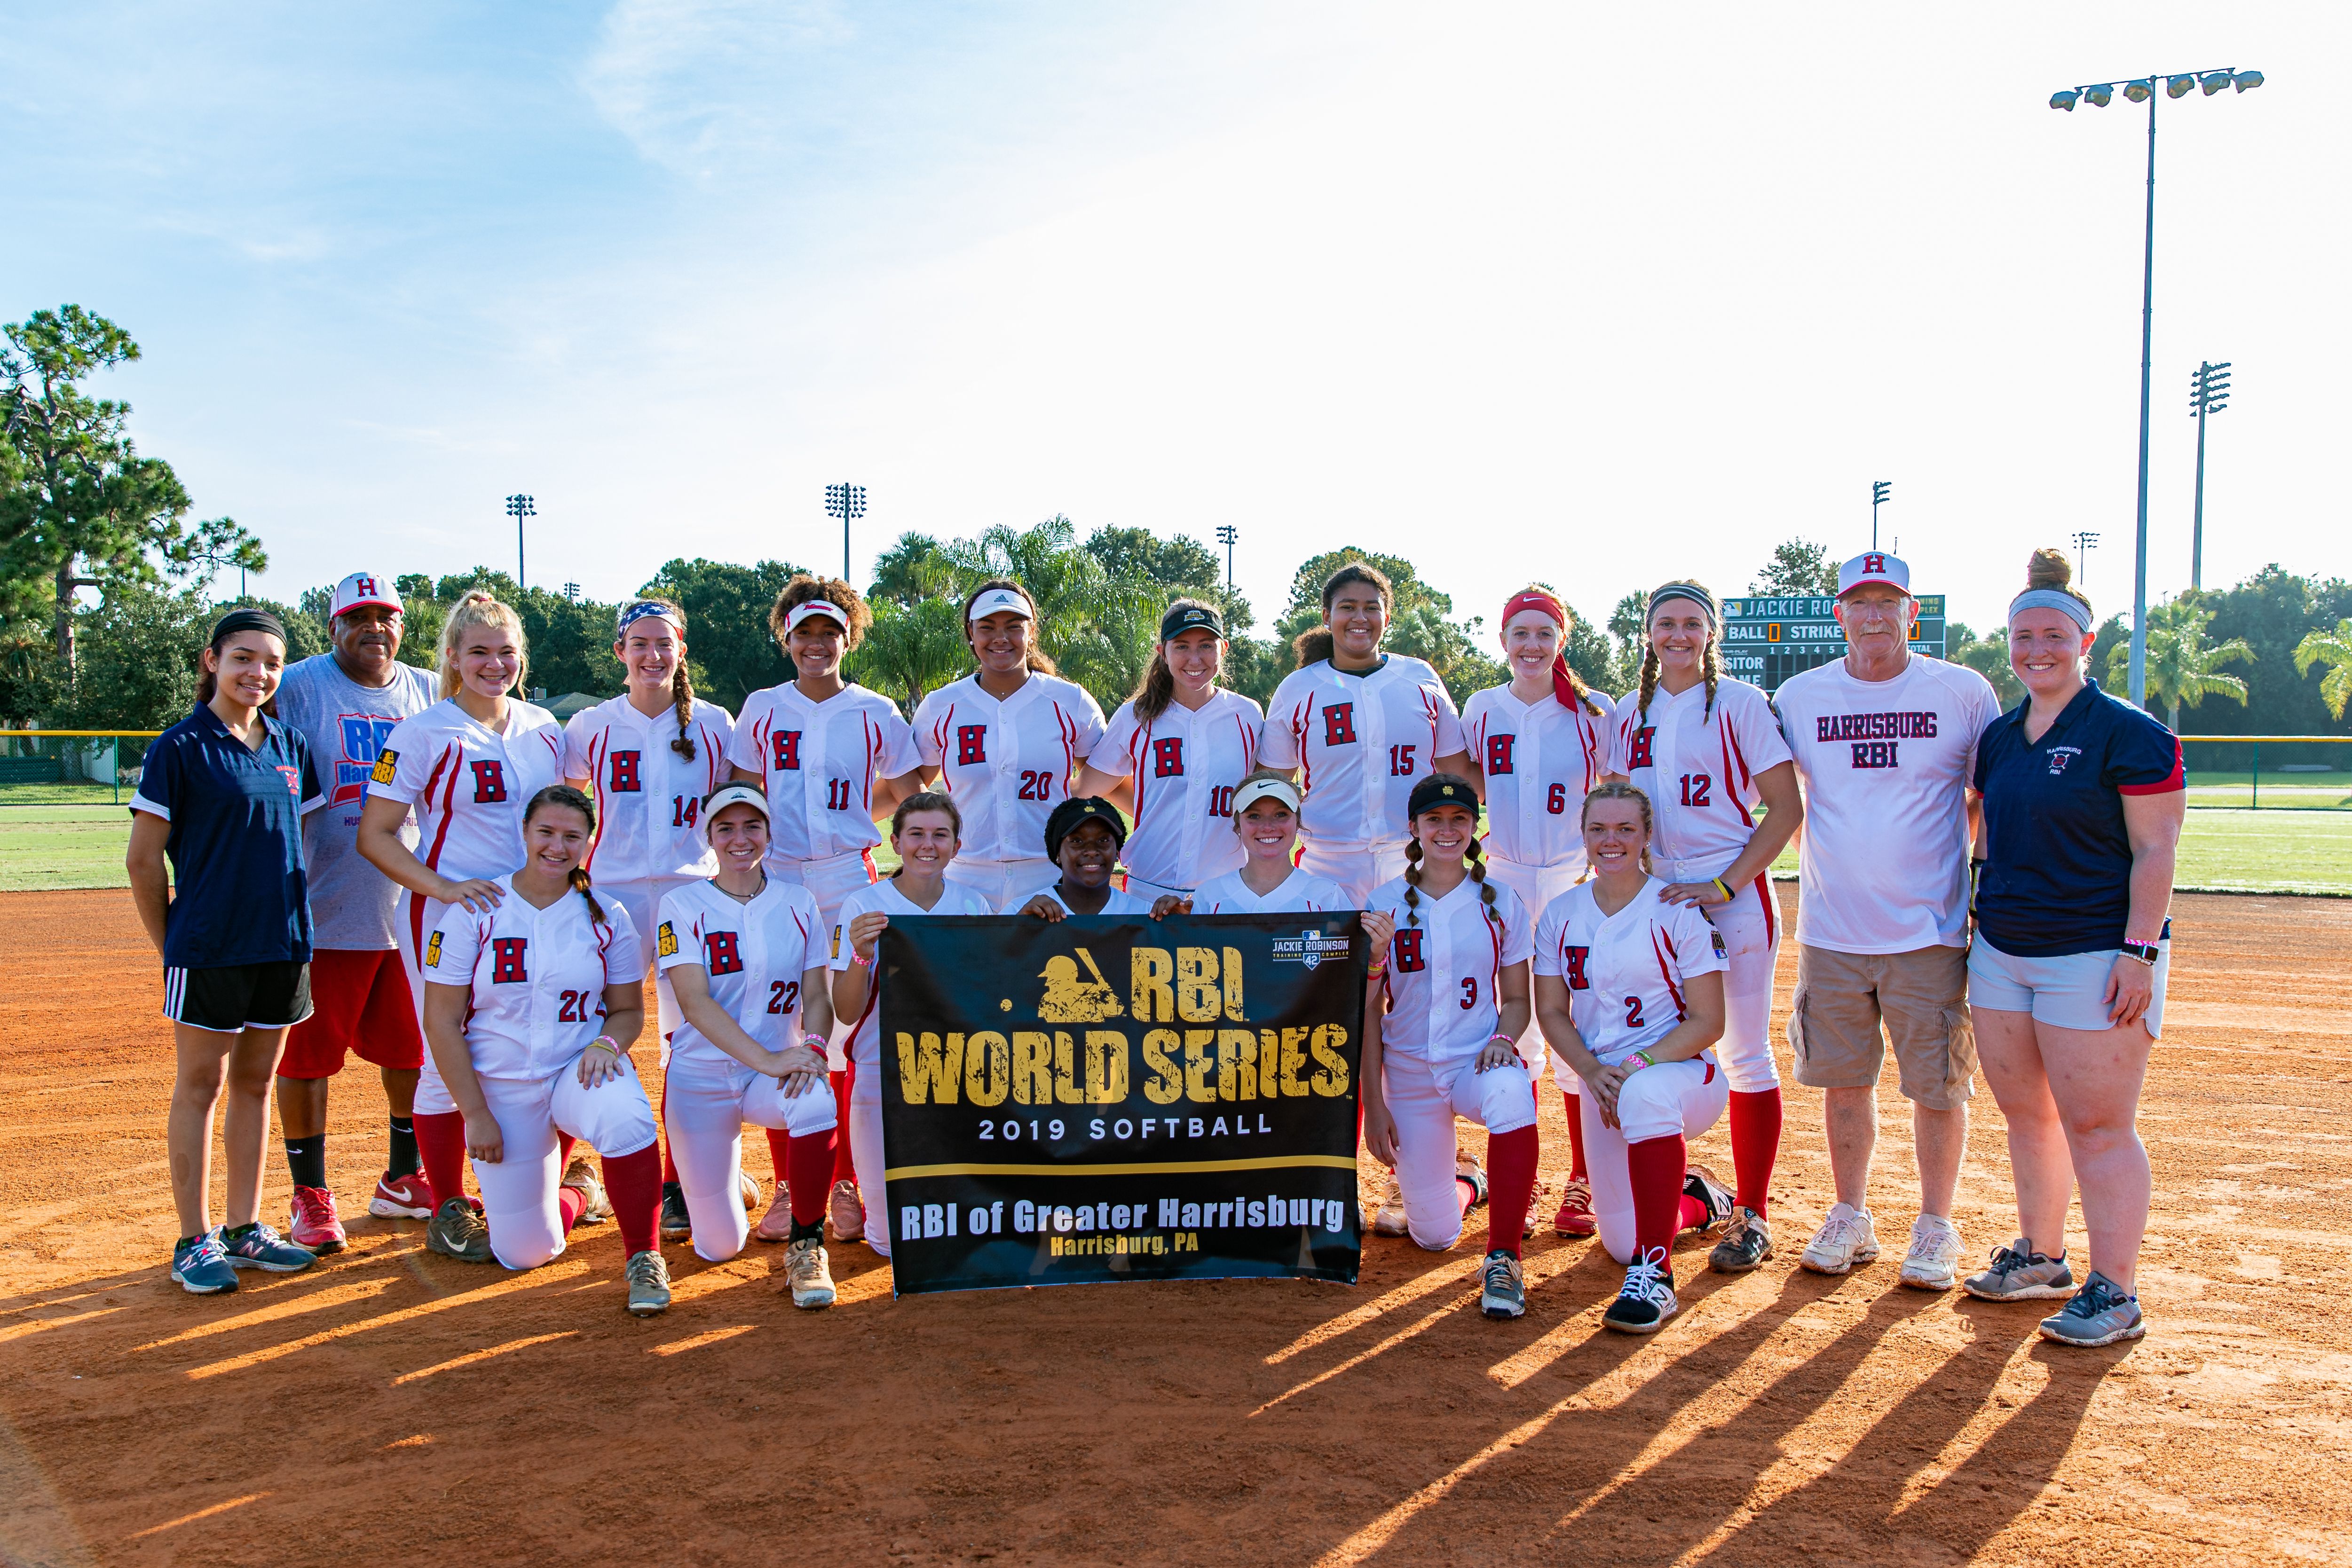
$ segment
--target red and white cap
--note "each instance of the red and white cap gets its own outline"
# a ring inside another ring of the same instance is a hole
[[[394,586],[394,580],[387,576],[362,571],[348,575],[338,583],[334,591],[331,617],[339,616],[355,608],[372,605],[401,611],[404,608]]]
[[[819,618],[830,620],[839,627],[845,629],[849,619],[848,612],[830,601],[819,599],[808,601],[795,606],[787,613],[785,630],[787,636],[805,621]]]
[[[1883,582],[1894,585],[1907,595],[1910,590],[1910,576],[1907,563],[1891,553],[1873,551],[1859,555],[1844,562],[1840,569],[1838,596],[1842,597],[1853,589],[1867,583]]]

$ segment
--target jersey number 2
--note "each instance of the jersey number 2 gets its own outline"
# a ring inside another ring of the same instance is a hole
[[[564,989],[560,994],[559,1022],[586,1022],[602,1014],[602,1009],[595,993],[583,990]]]
[[[1627,1028],[1641,1028],[1643,1020],[1642,999],[1639,996],[1628,996],[1623,998],[1627,1015],[1625,1021]]]

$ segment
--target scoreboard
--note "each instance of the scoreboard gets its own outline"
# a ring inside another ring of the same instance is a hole
[[[1724,601],[1723,663],[1727,674],[1773,693],[1790,676],[1843,656],[1846,641],[1832,613],[1834,599],[1824,596],[1736,598]],[[1946,601],[1942,594],[1917,595],[1918,617],[1912,634],[1911,650],[1940,659],[1946,656]]]

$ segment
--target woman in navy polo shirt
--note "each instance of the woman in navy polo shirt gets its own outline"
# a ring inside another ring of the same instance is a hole
[[[286,662],[286,631],[273,614],[242,607],[221,617],[202,656],[197,706],[150,746],[135,796],[127,867],[136,909],[165,964],[165,1016],[173,1021],[178,1067],[166,1130],[171,1177],[181,1235],[173,1252],[172,1276],[193,1294],[234,1291],[242,1267],[283,1273],[308,1268],[317,1259],[257,1220],[269,1119],[269,1089],[289,1027],[310,1015],[310,925],[299,818],[324,802],[301,735],[261,711],[277,691]],[[226,1084],[226,1228],[211,1228],[208,1209],[212,1125]]]
[[[2028,690],[2028,701],[1993,721],[1979,739],[1974,780],[1984,802],[1969,989],[1980,1061],[2006,1121],[2021,1234],[1964,1288],[1988,1301],[2072,1298],[2040,1331],[2053,1342],[2095,1347],[2144,1333],[2134,1275],[2150,1201],[2150,1166],[2135,1122],[2147,1057],[2160,1031],[2168,961],[2168,901],[2186,794],[2179,739],[2144,710],[2106,695],[2083,671],[2095,626],[2089,601],[2072,586],[2063,552],[2037,550],[2008,616],[2011,668]],[[2093,1264],[2078,1290],[2063,1245],[2067,1206],[2079,1182]]]

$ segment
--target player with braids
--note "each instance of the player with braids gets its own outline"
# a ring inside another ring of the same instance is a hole
[[[1739,1211],[1709,1260],[1717,1270],[1751,1270],[1771,1255],[1767,1198],[1783,1124],[1780,1076],[1768,1032],[1774,968],[1782,927],[1768,870],[1801,826],[1804,810],[1791,754],[1769,700],[1759,688],[1722,674],[1720,607],[1703,584],[1682,579],[1663,584],[1650,595],[1644,624],[1646,644],[1640,688],[1616,706],[1607,774],[1641,788],[1656,815],[1652,852],[1669,902],[1699,909],[1723,936],[1727,946],[1726,1015],[1721,1045]],[[1769,811],[1760,825],[1754,815],[1759,804]]]
[[[843,665],[872,624],[872,611],[847,581],[803,572],[789,580],[769,612],[770,630],[793,672],[793,678],[750,695],[730,747],[731,778],[763,790],[770,808],[766,869],[772,876],[803,887],[814,900],[823,938],[818,959],[834,951],[844,904],[874,883],[873,848],[881,841],[875,821],[919,788],[920,756],[908,726],[889,698],[845,678]],[[751,1234],[762,1243],[789,1243],[793,1233],[787,1134],[772,1128],[767,1138],[775,1186],[771,1206]],[[837,1240],[859,1240],[865,1221],[847,1138],[837,1139],[827,1198]],[[846,1029],[828,1019],[828,1068],[837,1125],[847,1124],[854,1070],[845,1052]],[[665,1200],[665,1234],[684,1234],[690,1223],[682,1196],[670,1195]]]
[[[1422,1248],[1444,1250],[1459,1239],[1465,1213],[1487,1198],[1487,1178],[1455,1149],[1456,1116],[1484,1124],[1494,1177],[1480,1306],[1489,1318],[1517,1318],[1526,1311],[1521,1250],[1539,1154],[1533,1082],[1516,1044],[1530,1019],[1528,958],[1533,932],[1530,914],[1510,888],[1486,877],[1475,834],[1478,803],[1473,780],[1441,771],[1421,780],[1409,797],[1407,869],[1372,893],[1363,922],[1373,949],[1361,1067],[1364,1147],[1396,1174],[1408,1235]]]
[[[685,612],[670,600],[641,596],[618,611],[614,652],[626,677],[624,693],[574,715],[565,727],[563,772],[567,783],[593,800],[596,824],[583,865],[628,913],[644,966],[653,968],[653,943],[661,901],[669,892],[701,882],[715,872],[718,864],[698,824],[700,800],[729,776],[725,755],[734,723],[724,706],[694,698],[689,673]],[[671,1037],[684,1021],[667,969],[655,970],[660,1058],[667,1068]],[[676,1166],[665,1150],[665,1178],[675,1187]],[[757,1204],[757,1187],[746,1178],[744,1202]]]

